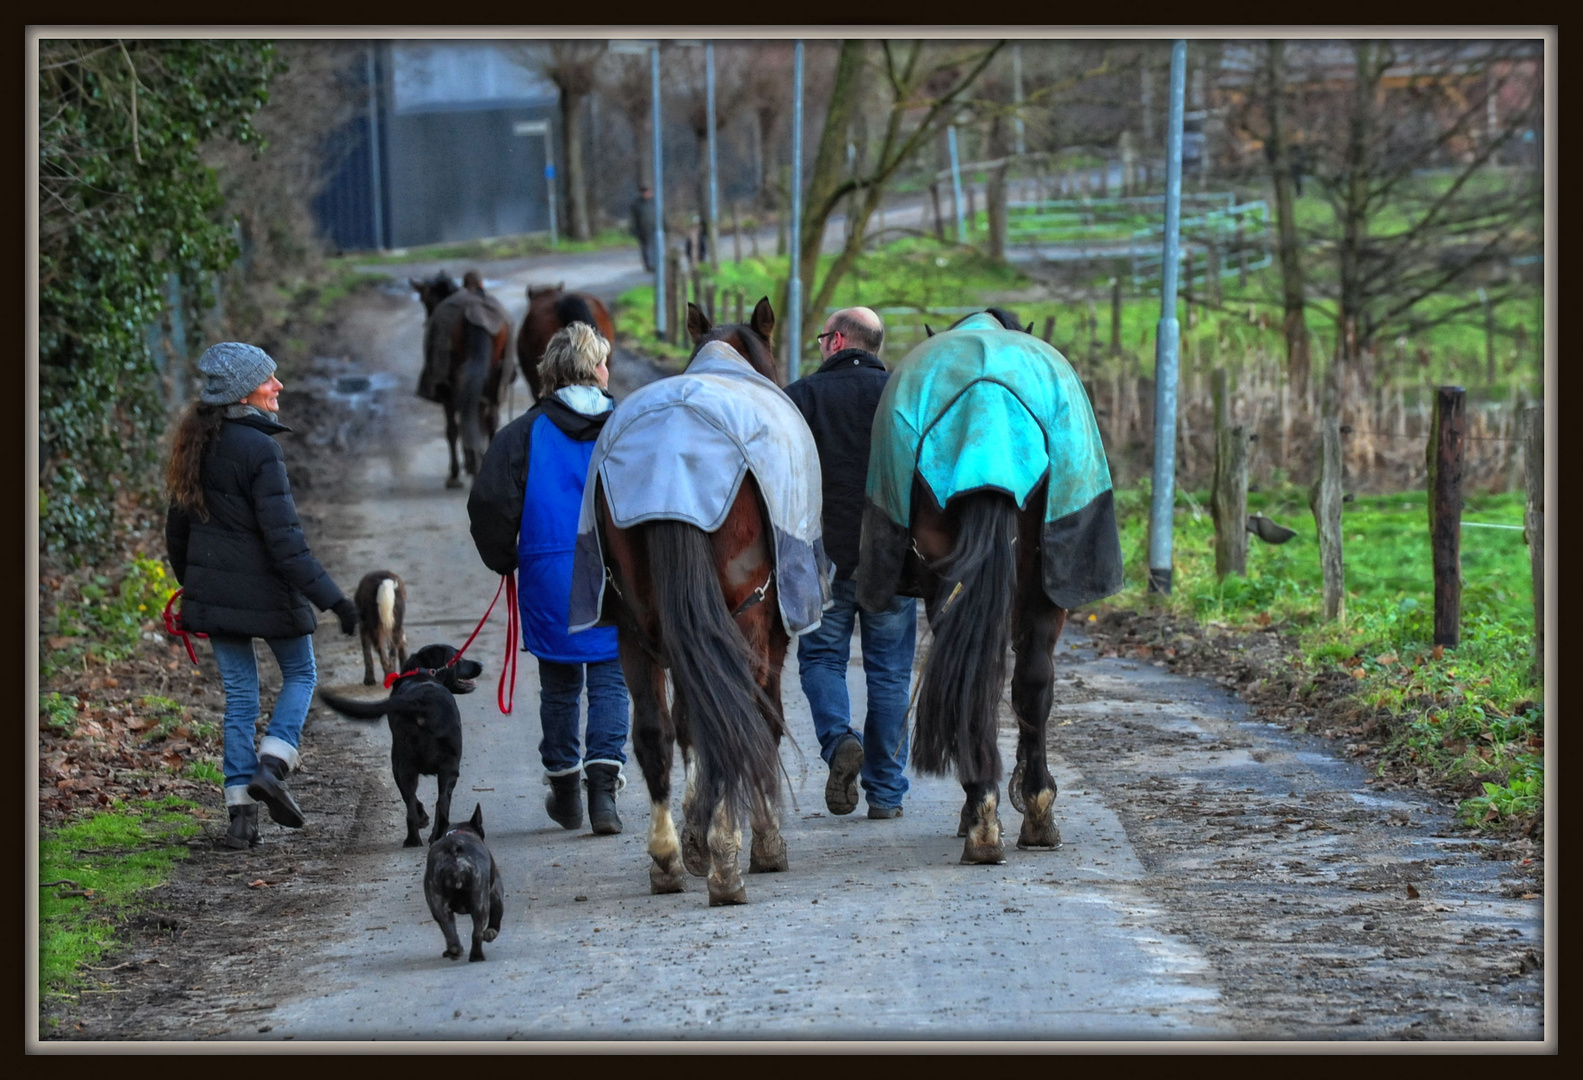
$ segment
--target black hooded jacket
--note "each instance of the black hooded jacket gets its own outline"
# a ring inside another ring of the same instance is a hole
[[[468,502],[471,534],[481,559],[490,570],[503,576],[518,570],[518,539],[527,484],[533,425],[541,415],[548,417],[564,435],[578,442],[594,442],[613,410],[593,416],[584,415],[550,394],[498,432],[490,444],[473,483]]]
[[[317,622],[313,607],[327,611],[345,596],[309,550],[290,490],[283,453],[273,436],[291,430],[269,416],[256,414],[223,420],[200,464],[200,479],[209,516],[206,522],[172,504],[167,517],[166,534],[168,558],[183,591],[181,614],[183,629],[215,635],[272,638],[297,637],[313,633]]]
[[[835,580],[849,580],[857,568],[873,419],[889,374],[877,356],[862,349],[848,348],[833,354],[813,373],[787,386],[785,391],[805,417],[814,437],[822,471],[823,544],[836,570]]]

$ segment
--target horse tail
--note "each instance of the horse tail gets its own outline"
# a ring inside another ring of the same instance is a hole
[[[1006,674],[1016,582],[1017,508],[1007,494],[982,491],[962,498],[956,544],[936,594],[941,598],[932,619],[933,640],[919,691],[912,759],[920,771],[943,776],[954,762],[962,781],[999,783],[1001,764],[996,742],[996,715]]]
[[[570,326],[573,322],[582,322],[598,331],[600,328],[590,307],[585,298],[576,294],[568,294],[558,299],[555,305],[555,315],[560,327]]]
[[[462,426],[463,446],[477,455],[475,462],[480,462],[487,446],[482,423],[481,410],[486,396],[495,343],[495,335],[469,321],[465,326],[463,362],[455,398],[458,416]]]
[[[777,744],[758,707],[750,646],[725,606],[707,534],[689,523],[660,519],[648,525],[647,544],[663,649],[668,656],[676,698],[685,702],[697,770],[689,823],[705,834],[718,804],[726,800],[741,817],[761,797],[772,804],[778,793],[779,758]]]

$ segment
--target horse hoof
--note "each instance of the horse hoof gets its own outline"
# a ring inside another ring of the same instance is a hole
[[[1022,786],[1024,775],[1024,764],[1019,760],[1015,765],[1008,784],[1008,798],[1015,810],[1020,813],[1027,813],[1022,792]]]
[[[403,847],[419,847],[423,846],[423,842],[418,836],[408,836],[403,843]]]
[[[1025,820],[1016,845],[1019,850],[1040,849],[1053,849],[1062,845],[1059,830],[1052,823],[1042,827],[1030,827],[1030,823]]]
[[[657,865],[652,865],[649,871],[651,894],[659,895],[684,892],[685,877],[676,869],[665,869]]]
[[[961,864],[978,865],[992,865],[1005,863],[1004,847],[1000,842],[992,843],[974,844],[970,838],[965,844],[961,860]]]
[[[750,855],[750,873],[762,873],[783,872],[788,870],[787,846],[783,837],[777,836],[773,842],[761,844],[757,839],[754,840]]]
[[[454,960],[462,955],[462,950],[459,945],[455,947],[449,947],[442,953],[442,957]]]
[[[717,892],[714,888],[710,888],[709,907],[744,904],[747,902],[746,897],[745,887],[740,885],[733,890],[728,891],[722,890]]]
[[[445,486],[449,489],[456,489],[464,486],[462,481],[456,477],[449,477],[446,482]]]
[[[706,842],[702,833],[690,827],[683,827],[681,850],[683,863],[688,873],[696,877],[703,877],[708,874],[710,858]]]

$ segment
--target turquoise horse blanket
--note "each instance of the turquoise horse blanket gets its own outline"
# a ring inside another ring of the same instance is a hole
[[[1007,492],[1022,510],[1043,484],[1042,585],[1051,602],[1068,609],[1110,596],[1122,588],[1122,561],[1108,464],[1091,405],[1075,370],[1055,348],[1030,334],[1006,329],[993,316],[982,312],[916,346],[900,363],[887,383],[874,420],[858,579],[860,603],[871,611],[884,607],[896,593],[919,595],[914,568],[908,565],[915,484],[942,509],[952,498],[982,489]]]

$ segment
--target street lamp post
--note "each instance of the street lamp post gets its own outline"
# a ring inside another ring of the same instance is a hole
[[[794,73],[791,178],[791,205],[787,329],[783,340],[786,353],[786,383],[791,383],[800,376],[800,362],[802,310],[802,285],[800,276],[801,180],[803,102],[803,40],[797,40],[794,53]]]
[[[656,338],[663,341],[667,335],[668,315],[665,291],[665,266],[666,256],[663,202],[663,169],[660,88],[660,50],[657,41],[651,48],[652,149],[655,223],[654,228],[655,314]]]
[[[1169,595],[1171,588],[1179,328],[1176,316],[1186,47],[1185,40],[1177,40],[1172,48],[1167,157],[1167,178],[1161,296],[1161,317],[1157,327],[1153,478],[1148,547],[1148,592]]]

